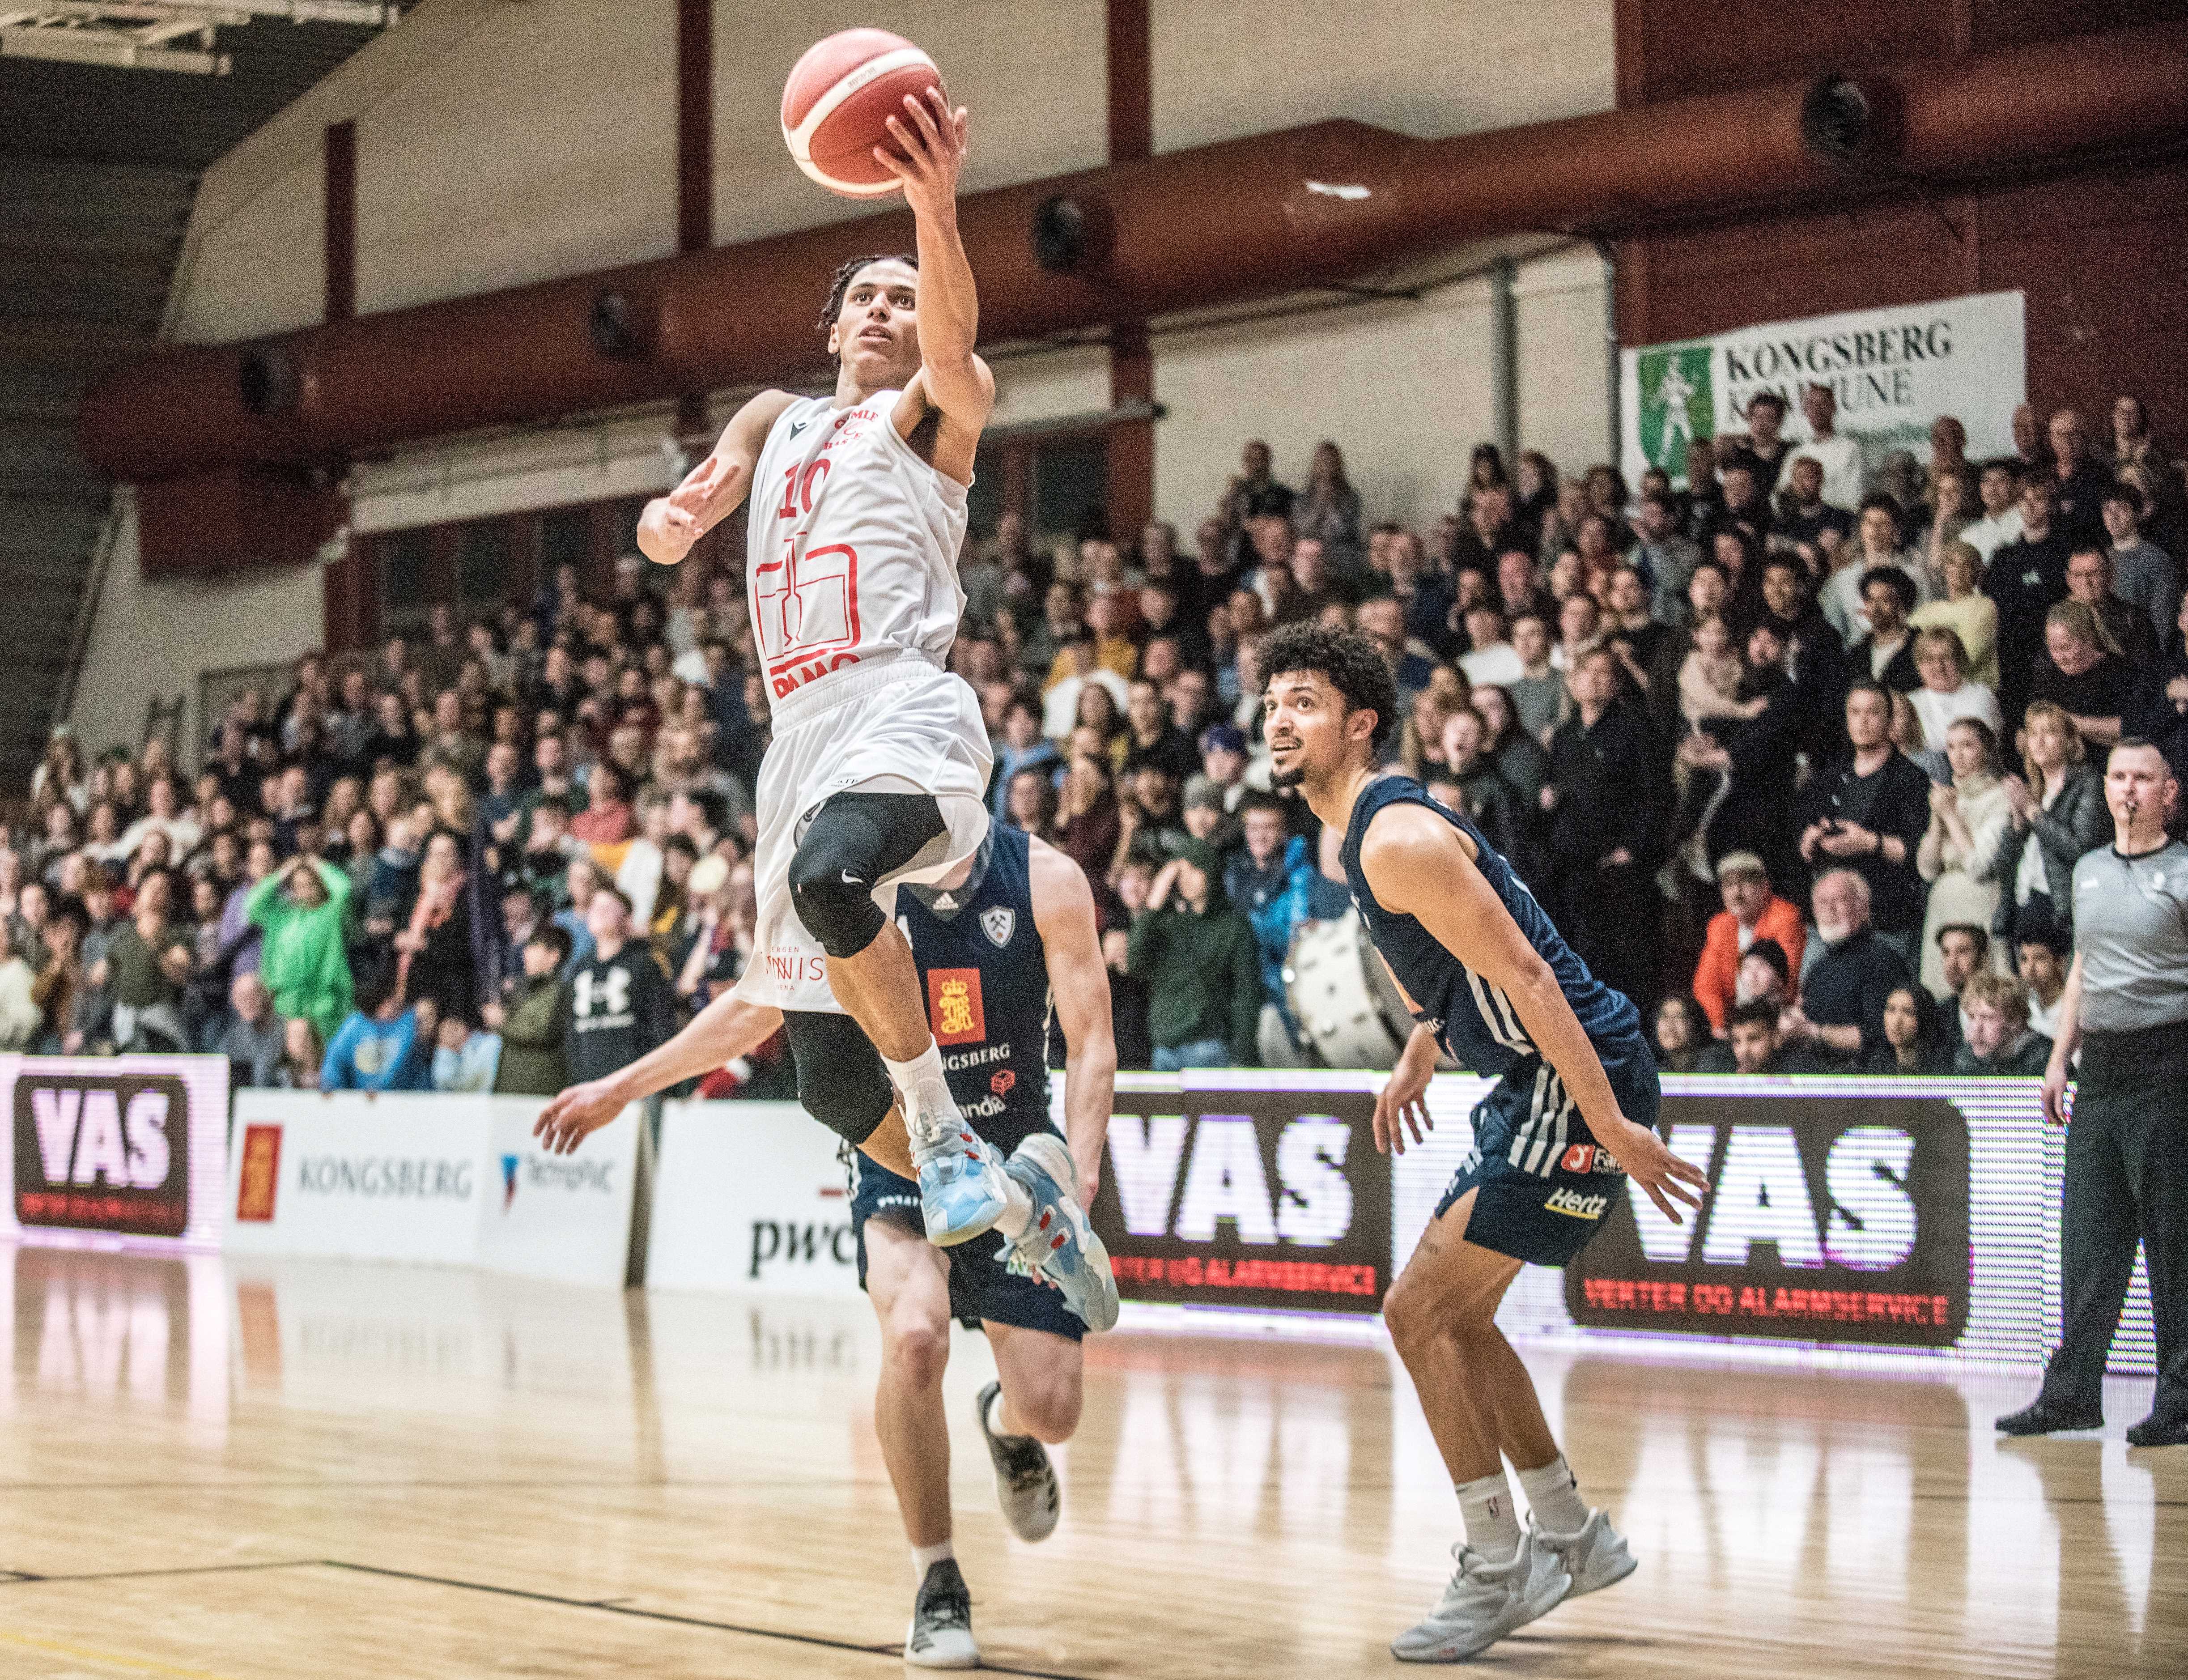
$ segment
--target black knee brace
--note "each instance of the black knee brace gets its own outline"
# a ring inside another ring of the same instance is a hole
[[[785,1011],[785,1023],[795,1068],[798,1101],[810,1115],[855,1147],[863,1144],[884,1119],[895,1100],[894,1089],[877,1051],[851,1017],[834,1013]]]
[[[849,958],[864,950],[882,931],[885,918],[871,896],[874,887],[912,860],[929,843],[947,831],[938,802],[932,795],[852,792],[835,794],[820,805],[797,848],[788,871],[788,885],[800,920],[831,957]]]

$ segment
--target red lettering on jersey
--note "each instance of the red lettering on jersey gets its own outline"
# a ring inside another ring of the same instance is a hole
[[[779,667],[770,679],[770,686],[775,698],[783,698],[815,679],[846,666],[860,662],[858,656],[849,652],[839,652],[828,660],[813,662],[802,665]]]
[[[980,972],[974,968],[931,969],[927,976],[931,1029],[938,1044],[951,1045],[986,1040]]]

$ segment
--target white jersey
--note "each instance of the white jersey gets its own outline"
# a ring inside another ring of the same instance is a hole
[[[914,653],[940,667],[947,661],[966,599],[956,565],[967,527],[967,490],[926,463],[899,435],[891,417],[901,392],[883,390],[844,409],[826,397],[795,400],[775,421],[758,456],[751,489],[747,554],[749,602],[760,660],[772,699],[777,703],[832,672]],[[803,697],[800,712],[824,701],[818,692]]]

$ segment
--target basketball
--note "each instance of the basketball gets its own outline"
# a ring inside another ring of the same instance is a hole
[[[854,198],[880,197],[899,190],[899,182],[873,157],[873,148],[894,144],[884,121],[891,115],[904,116],[903,99],[942,86],[937,68],[925,52],[903,37],[881,29],[860,27],[832,34],[804,52],[789,75],[782,96],[781,119],[784,138],[795,161],[805,174],[833,194]]]

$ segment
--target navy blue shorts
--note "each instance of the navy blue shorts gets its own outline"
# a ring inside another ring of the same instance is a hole
[[[1520,1260],[1548,1266],[1565,1266],[1598,1231],[1627,1185],[1624,1172],[1597,1144],[1555,1072],[1537,1057],[1510,1070],[1474,1110],[1475,1146],[1435,1209],[1439,1218],[1469,1189],[1477,1192],[1463,1240]],[[1627,1038],[1593,1045],[1626,1119],[1654,1130],[1661,1099],[1655,1059],[1646,1041],[1637,1033]]]
[[[1064,1305],[1061,1293],[1052,1285],[1009,1271],[1001,1257],[1007,1240],[993,1232],[946,1250],[950,1312],[969,1328],[979,1328],[983,1320],[1080,1339],[1085,1333],[1084,1322]],[[860,1156],[851,1209],[860,1286],[866,1286],[867,1265],[863,1229],[868,1219],[882,1218],[924,1235],[918,1186]]]

